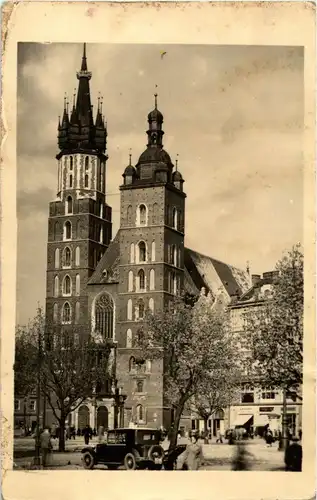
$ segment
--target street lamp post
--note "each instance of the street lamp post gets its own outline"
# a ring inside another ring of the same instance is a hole
[[[286,449],[288,445],[287,426],[287,393],[286,388],[283,388],[283,396],[282,417],[282,433],[281,437],[279,441],[279,450],[282,451],[286,450]]]
[[[40,457],[40,414],[41,392],[41,372],[42,356],[41,335],[40,328],[38,327],[38,355],[37,378],[37,394],[36,401],[37,399],[36,418],[37,424],[36,431],[35,450],[34,465],[39,466],[41,462]]]

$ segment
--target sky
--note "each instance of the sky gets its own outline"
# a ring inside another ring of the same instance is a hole
[[[117,232],[119,223],[119,186],[132,148],[132,162],[136,163],[146,144],[147,115],[154,107],[154,92],[158,92],[158,107],[164,116],[164,146],[174,162],[178,153],[178,166],[185,180],[186,208],[185,245],[190,248],[242,269],[249,263],[251,273],[258,274],[272,270],[284,251],[303,239],[303,122],[304,118],[303,51],[301,47],[261,46],[87,44],[88,69],[92,72],[90,87],[95,111],[99,92],[103,97],[103,108],[108,127],[107,201],[113,208],[113,236]],[[57,133],[58,115],[62,115],[64,93],[68,94],[70,101],[77,85],[76,72],[81,66],[82,44],[52,44],[20,43],[18,51],[18,72],[17,207],[18,229],[17,282],[17,324],[24,323],[35,315],[37,304],[45,304],[48,204],[56,197],[57,177]]]

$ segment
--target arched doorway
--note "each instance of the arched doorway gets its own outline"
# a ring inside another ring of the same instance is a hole
[[[79,429],[83,429],[85,426],[90,424],[90,415],[89,408],[85,405],[81,405],[78,411],[78,427]]]
[[[97,410],[97,429],[101,426],[103,426],[106,430],[108,427],[108,410],[106,406],[99,406]]]

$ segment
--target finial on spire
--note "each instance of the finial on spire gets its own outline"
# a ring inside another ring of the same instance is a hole
[[[101,96],[100,99],[100,111],[102,115],[103,98],[103,96]]]
[[[66,105],[66,111],[68,115],[69,109],[69,101],[67,98]]]
[[[74,88],[73,99],[73,108],[75,108],[76,93],[76,88]]]
[[[154,95],[155,99],[155,109],[157,109],[157,96],[158,98],[157,90]],[[157,89],[157,84],[155,84],[155,89]]]
[[[129,166],[133,165],[132,164],[132,150],[133,149],[129,148]]]
[[[177,172],[178,166],[178,158],[179,154],[177,152],[175,163],[175,168]]]
[[[247,261],[246,266],[246,271],[249,276],[250,274],[250,267],[249,263],[250,265],[249,261]]]
[[[64,111],[66,111],[67,103],[67,94],[65,91],[64,96]]]
[[[87,71],[87,67],[86,50],[86,43],[84,43],[83,46],[83,54],[82,58],[81,71]]]

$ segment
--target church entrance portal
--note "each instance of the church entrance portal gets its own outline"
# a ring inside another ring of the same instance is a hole
[[[97,410],[97,429],[101,426],[103,426],[106,430],[108,427],[108,410],[106,406],[99,406]]]
[[[80,407],[78,411],[78,428],[82,430],[85,426],[90,424],[90,415],[89,408],[85,405],[84,405]]]

